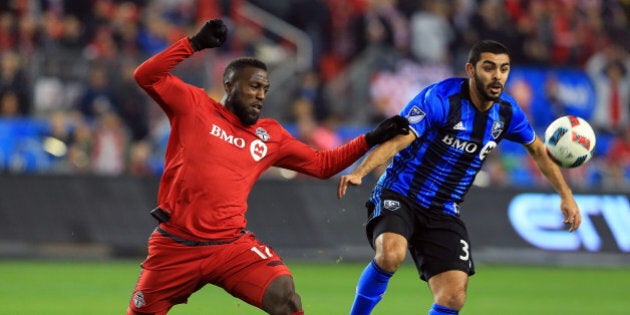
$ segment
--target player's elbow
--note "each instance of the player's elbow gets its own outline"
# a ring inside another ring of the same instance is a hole
[[[133,77],[137,84],[144,89],[146,89],[150,87],[154,84],[160,79],[154,75],[150,73],[149,69],[141,65],[135,69],[133,73]]]
[[[141,67],[137,67],[134,71],[133,73],[133,77],[136,82],[141,86],[143,86],[147,83],[143,81],[146,81],[146,75],[144,75],[142,70]]]

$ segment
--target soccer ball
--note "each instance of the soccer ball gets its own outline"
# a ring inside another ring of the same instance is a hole
[[[583,119],[579,117],[570,115],[558,118],[549,125],[545,132],[545,148],[548,155],[556,164],[563,168],[572,168],[580,166],[589,161],[593,154],[596,142],[595,133],[589,124]]]

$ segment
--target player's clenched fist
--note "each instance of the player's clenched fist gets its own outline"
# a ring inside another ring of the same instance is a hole
[[[365,139],[369,147],[373,147],[374,146],[382,143],[398,135],[405,135],[409,133],[409,123],[407,119],[399,115],[394,116],[384,120],[375,128],[365,134]]]
[[[225,41],[227,37],[227,28],[223,21],[219,19],[213,19],[206,22],[200,30],[194,35],[190,37],[190,43],[192,47],[195,51],[199,51],[208,48],[212,48],[221,46]]]

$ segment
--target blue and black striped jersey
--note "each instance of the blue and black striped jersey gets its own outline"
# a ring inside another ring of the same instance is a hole
[[[525,114],[513,98],[504,93],[488,112],[479,112],[471,102],[467,78],[452,78],[430,85],[424,89],[401,110],[400,115],[407,118],[417,139],[394,157],[391,163],[378,181],[372,196],[372,202],[377,205],[381,189],[388,189],[409,197],[425,208],[440,209],[448,214],[459,216],[459,205],[472,184],[486,157],[503,138],[523,144],[531,144],[535,139],[536,135]]]

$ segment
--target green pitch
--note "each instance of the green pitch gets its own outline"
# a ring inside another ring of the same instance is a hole
[[[470,279],[468,301],[461,314],[528,314],[630,314],[630,268],[553,268],[480,265],[475,276]],[[0,260],[0,313],[9,315],[28,314],[124,314],[133,287],[139,271],[139,261],[65,262]],[[287,262],[294,274],[297,288],[302,297],[306,315],[347,314],[353,297],[355,283],[365,263],[349,263],[311,264],[300,262]],[[373,314],[426,314],[432,302],[426,283],[419,281],[413,265],[406,264],[394,277],[382,302],[378,305]],[[191,297],[188,304],[175,306],[169,314],[265,314],[260,311],[230,296],[220,289],[208,285]]]

